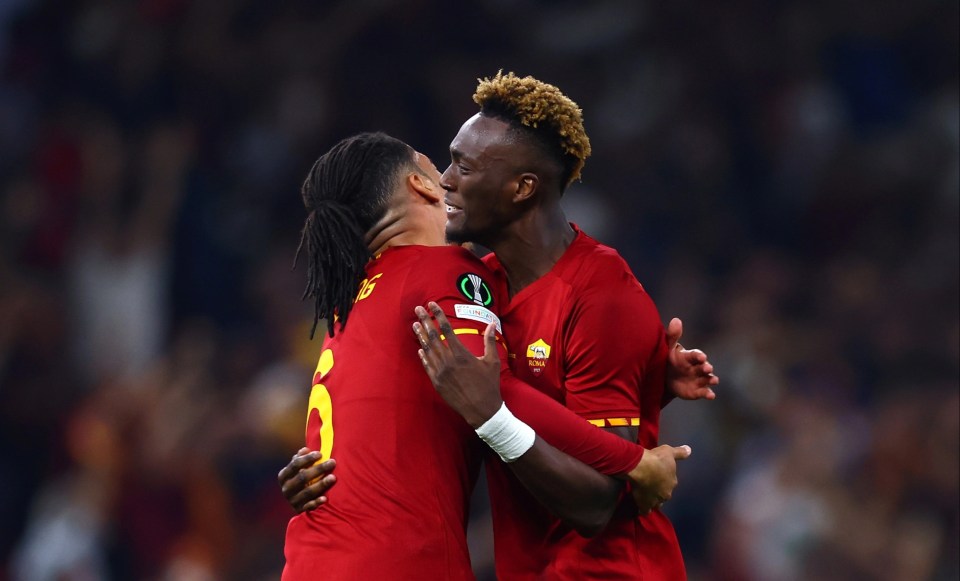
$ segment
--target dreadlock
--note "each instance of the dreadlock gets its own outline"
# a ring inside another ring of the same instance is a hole
[[[302,250],[306,250],[307,282],[302,298],[313,297],[315,309],[310,335],[313,339],[319,319],[327,319],[329,336],[334,337],[334,315],[344,329],[367,263],[372,257],[364,238],[366,233],[386,212],[388,199],[399,171],[406,165],[413,165],[413,150],[407,144],[383,133],[362,133],[339,142],[315,162],[303,183],[301,195],[308,213],[294,261],[294,269]]]
[[[579,178],[586,159],[591,154],[591,145],[584,128],[581,109],[556,87],[529,76],[521,78],[511,72],[504,75],[501,69],[494,78],[479,79],[473,99],[481,108],[481,114],[500,119],[508,123],[517,131],[526,135],[548,155],[559,162],[562,168],[561,183],[564,188]]]

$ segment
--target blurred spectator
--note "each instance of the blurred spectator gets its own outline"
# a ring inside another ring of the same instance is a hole
[[[169,278],[170,224],[185,187],[185,176],[193,157],[190,130],[182,127],[161,125],[150,130],[141,144],[125,144],[120,129],[108,120],[102,120],[92,123],[80,140],[82,163],[78,217],[68,269],[72,293],[70,310],[75,318],[73,343],[78,350],[77,359],[87,380],[95,381],[107,374],[124,374],[139,371],[161,354],[170,313],[167,298],[167,282]],[[128,192],[127,173],[133,174],[132,193]]]

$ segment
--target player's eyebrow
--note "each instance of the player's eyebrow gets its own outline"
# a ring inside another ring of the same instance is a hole
[[[451,146],[450,151],[451,158],[457,160],[462,160],[470,162],[476,162],[477,160],[473,158],[466,154],[462,151]]]

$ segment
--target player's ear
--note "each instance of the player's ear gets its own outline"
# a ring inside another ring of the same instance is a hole
[[[522,202],[531,198],[538,188],[539,183],[539,179],[537,175],[532,173],[522,173],[518,181],[516,191],[513,197],[513,202]]]
[[[410,190],[432,204],[440,202],[442,198],[442,188],[427,177],[417,172],[411,172],[407,178],[407,184]]]

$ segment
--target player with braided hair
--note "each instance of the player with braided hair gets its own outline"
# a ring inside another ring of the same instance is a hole
[[[417,343],[411,331],[416,306],[429,303],[456,318],[456,326],[446,326],[446,337],[472,354],[489,353],[498,375],[507,355],[496,329],[496,308],[507,301],[482,262],[465,249],[444,243],[446,214],[439,172],[428,158],[398,140],[381,133],[367,133],[341,141],[315,163],[303,185],[302,197],[308,213],[297,254],[305,252],[309,278],[305,294],[315,300],[314,330],[318,318],[327,318],[329,329],[314,376],[307,413],[306,444],[313,452],[301,451],[278,477],[289,501],[298,508],[324,507],[293,516],[286,531],[284,580],[329,579],[468,579],[472,577],[465,539],[466,509],[482,456],[473,428],[493,445],[537,498],[573,527],[586,534],[596,534],[610,516],[601,500],[609,486],[609,475],[621,475],[652,490],[673,489],[676,469],[642,447],[598,430],[550,398],[504,374],[500,390],[485,402],[491,408],[510,409],[527,424],[509,434],[490,428],[488,407],[461,418],[443,403],[417,361],[402,355]],[[328,499],[316,493],[339,483]],[[330,474],[333,455],[337,457],[337,476]]]
[[[364,238],[367,231],[385,214],[397,172],[407,169],[422,171],[412,162],[409,145],[379,134],[362,134],[342,141],[314,163],[301,189],[304,206],[309,210],[295,257],[295,266],[304,248],[308,257],[307,282],[303,298],[314,298],[315,312],[311,333],[312,338],[319,320],[333,319],[335,312],[344,325],[347,321],[365,266],[372,256]],[[335,325],[328,325],[329,336],[333,338]]]

